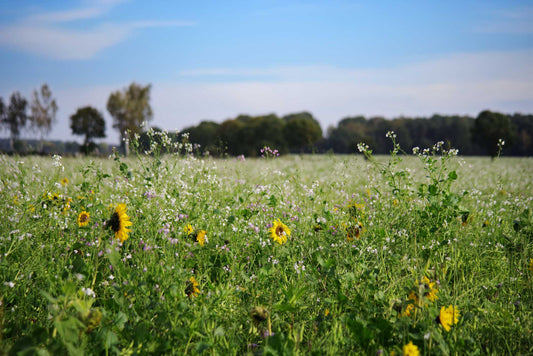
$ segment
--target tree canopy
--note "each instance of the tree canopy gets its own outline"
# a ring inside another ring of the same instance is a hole
[[[89,106],[78,108],[75,114],[70,116],[71,125],[70,125],[73,135],[81,135],[85,136],[84,143],[80,150],[87,154],[94,150],[95,146],[92,138],[101,138],[106,137],[105,130],[105,121],[101,113],[96,109]]]
[[[152,120],[153,114],[150,104],[150,95],[151,85],[142,86],[134,82],[121,91],[114,91],[109,97],[107,103],[107,110],[113,118],[113,127],[119,130],[122,141],[124,144],[126,136],[126,132],[133,134],[140,134],[142,131],[142,123],[147,123]],[[127,152],[128,147],[124,146]]]
[[[9,106],[8,104],[7,108],[0,97],[0,114],[2,125],[7,128],[10,134],[10,150],[14,152],[14,142],[20,136],[21,129],[25,127],[28,118],[27,113],[27,101],[18,91],[11,94]]]
[[[498,144],[500,139],[504,141],[508,144],[511,144],[514,138],[514,128],[509,117],[500,113],[488,111],[483,111],[478,116],[475,121],[472,131],[475,140],[484,147],[491,157],[494,157],[498,154],[499,150]]]
[[[40,148],[41,152],[43,148],[43,136],[47,136],[50,132],[56,120],[56,115],[58,108],[57,104],[48,85],[46,83],[41,86],[40,91],[34,90],[31,105],[31,127],[40,133],[41,139]]]

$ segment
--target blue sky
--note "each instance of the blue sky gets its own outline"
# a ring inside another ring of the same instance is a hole
[[[69,118],[80,106],[92,105],[104,113],[108,125],[106,142],[117,142],[119,133],[111,128],[112,119],[105,110],[107,98],[112,91],[124,88],[133,81],[152,85],[153,120],[150,125],[171,130],[198,124],[202,120],[222,121],[243,114],[256,115],[270,113],[281,115],[305,110],[311,112],[320,122],[324,130],[346,116],[428,116],[435,113],[475,115],[485,109],[507,112],[533,112],[533,6],[530,1],[314,1],[277,1],[269,0],[229,1],[155,1],[129,0],[34,1],[0,1],[0,95],[7,101],[12,92],[19,91],[29,99],[33,90],[48,82],[59,105],[57,120],[49,139],[70,139]],[[34,137],[31,132],[22,137]]]

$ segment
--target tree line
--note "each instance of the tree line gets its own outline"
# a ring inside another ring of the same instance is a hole
[[[227,120],[220,124],[210,121],[203,121],[199,125],[187,128],[190,142],[199,143],[211,153],[216,155],[226,152],[233,155],[257,156],[263,146],[275,147],[281,153],[329,152],[338,153],[356,153],[357,143],[366,143],[375,154],[388,154],[392,149],[392,142],[385,137],[388,131],[396,132],[398,141],[404,150],[409,151],[414,147],[425,148],[433,146],[437,141],[443,141],[448,145],[459,150],[462,155],[485,155],[496,156],[498,152],[498,143],[501,138],[505,143],[505,154],[517,156],[533,156],[533,115],[514,114],[508,115],[487,110],[480,113],[477,117],[436,115],[426,118],[411,118],[403,117],[390,120],[380,117],[365,118],[361,116],[343,118],[336,126],[329,127],[325,138],[316,119],[309,113],[305,112],[292,114],[280,118],[275,115],[257,116],[253,117],[241,115],[234,119]]]
[[[451,115],[435,115],[428,117],[386,119],[382,117],[367,118],[363,116],[347,117],[339,121],[337,125],[329,127],[325,135],[318,121],[308,112],[295,113],[280,117],[274,114],[256,116],[242,115],[219,123],[212,121],[203,121],[184,130],[190,143],[198,144],[202,153],[215,156],[230,155],[258,156],[264,147],[276,148],[279,153],[354,153],[358,143],[365,143],[377,154],[388,154],[393,144],[384,135],[389,131],[396,131],[398,143],[407,151],[415,147],[426,148],[439,141],[459,150],[462,155],[497,155],[499,139],[505,141],[505,155],[533,156],[533,114],[506,114],[485,110],[476,117]],[[47,84],[43,84],[40,90],[34,90],[30,103],[19,93],[14,91],[8,104],[0,96],[0,126],[10,133],[9,148],[12,152],[16,150],[15,144],[22,130],[27,129],[40,133],[40,151],[43,152],[43,140],[56,121],[58,106]],[[150,103],[151,85],[143,86],[133,82],[128,87],[112,92],[105,107],[113,119],[113,127],[119,131],[121,138],[121,146],[124,153],[128,155],[128,135],[139,135],[142,146],[149,146],[145,124],[152,120],[153,114]],[[84,141],[79,150],[88,155],[98,148],[93,139],[106,137],[104,117],[100,111],[91,106],[79,107],[70,117],[70,127],[73,135],[84,136]],[[178,140],[178,136],[174,134],[173,139]]]

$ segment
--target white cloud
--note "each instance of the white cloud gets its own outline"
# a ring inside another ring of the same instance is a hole
[[[81,60],[93,58],[97,53],[126,39],[137,29],[151,27],[190,26],[193,22],[179,21],[141,21],[125,23],[101,23],[89,29],[79,30],[60,27],[61,23],[97,18],[107,12],[121,1],[101,1],[90,7],[62,11],[42,13],[31,15],[11,25],[0,26],[0,45],[49,58],[63,60]]]
[[[225,81],[207,81],[208,77],[200,82],[153,82],[151,103],[154,111],[154,120],[151,125],[172,130],[194,125],[205,119],[219,122],[243,114],[257,115],[271,113],[282,115],[302,111],[309,111],[318,119],[325,131],[329,125],[336,125],[343,117],[355,115],[397,117],[401,115],[410,116],[429,116],[435,113],[476,115],[481,111],[487,109],[509,113],[518,112],[533,113],[533,76],[529,65],[530,51],[459,54],[421,63],[392,68],[364,70],[352,68],[345,69],[326,66],[291,68],[269,68],[263,69],[200,71],[192,74],[237,73],[252,77],[261,74],[274,75],[282,79],[266,81],[256,80]],[[108,126],[106,142],[118,143],[118,132],[111,128],[111,119],[105,110],[107,99],[112,91],[126,87],[130,83],[123,83],[94,87],[57,89],[51,84],[59,105],[58,122],[49,138],[64,139],[70,136],[69,117],[79,106],[91,105],[104,112]]]

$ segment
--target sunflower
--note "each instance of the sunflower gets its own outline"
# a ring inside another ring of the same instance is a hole
[[[277,243],[282,244],[286,242],[288,237],[290,237],[291,231],[289,228],[278,219],[278,220],[274,221],[272,226],[269,230],[270,235],[274,241],[279,242]]]
[[[413,315],[413,312],[415,312],[415,305],[411,303],[408,303],[404,311],[401,314],[402,317],[406,317],[405,316],[409,317]]]
[[[204,246],[204,245],[206,241],[206,231],[204,230],[198,230],[196,234],[196,241],[201,245],[199,246]]]
[[[417,346],[415,345],[410,341],[409,343],[403,346],[403,355],[406,356],[419,356],[419,350]]]
[[[419,288],[422,288],[424,297],[425,297],[432,302],[439,298],[437,297],[438,290],[435,286],[436,282],[431,282],[425,275],[419,284]]]
[[[453,305],[449,305],[446,309],[446,307],[442,307],[439,315],[437,318],[437,322],[441,324],[444,329],[448,332],[450,331],[452,325],[458,323],[458,319],[460,315],[458,308]]]
[[[200,291],[198,288],[199,284],[193,276],[192,275],[186,283],[185,293],[189,298],[199,296],[197,295],[201,292]]]
[[[533,273],[533,258],[530,258],[529,264],[528,267],[529,271]]]
[[[128,227],[132,225],[130,218],[126,213],[127,208],[125,204],[118,204],[115,208],[110,218],[107,223],[110,228],[112,229],[115,234],[115,238],[121,242],[123,242],[128,239],[128,234],[132,231]]]
[[[359,222],[356,218],[356,223],[346,228],[347,240],[350,242],[354,240],[354,238],[358,240],[360,239],[360,237],[361,233],[365,231],[361,222]]]
[[[184,232],[189,235],[190,234],[194,231],[194,229],[191,224],[188,224],[188,225],[184,227]]]
[[[83,211],[78,215],[77,220],[78,226],[81,227],[87,226],[90,220],[90,215],[88,212],[84,211]]]
[[[63,186],[65,186],[69,184],[69,179],[66,177],[65,177],[61,179],[60,182]]]

